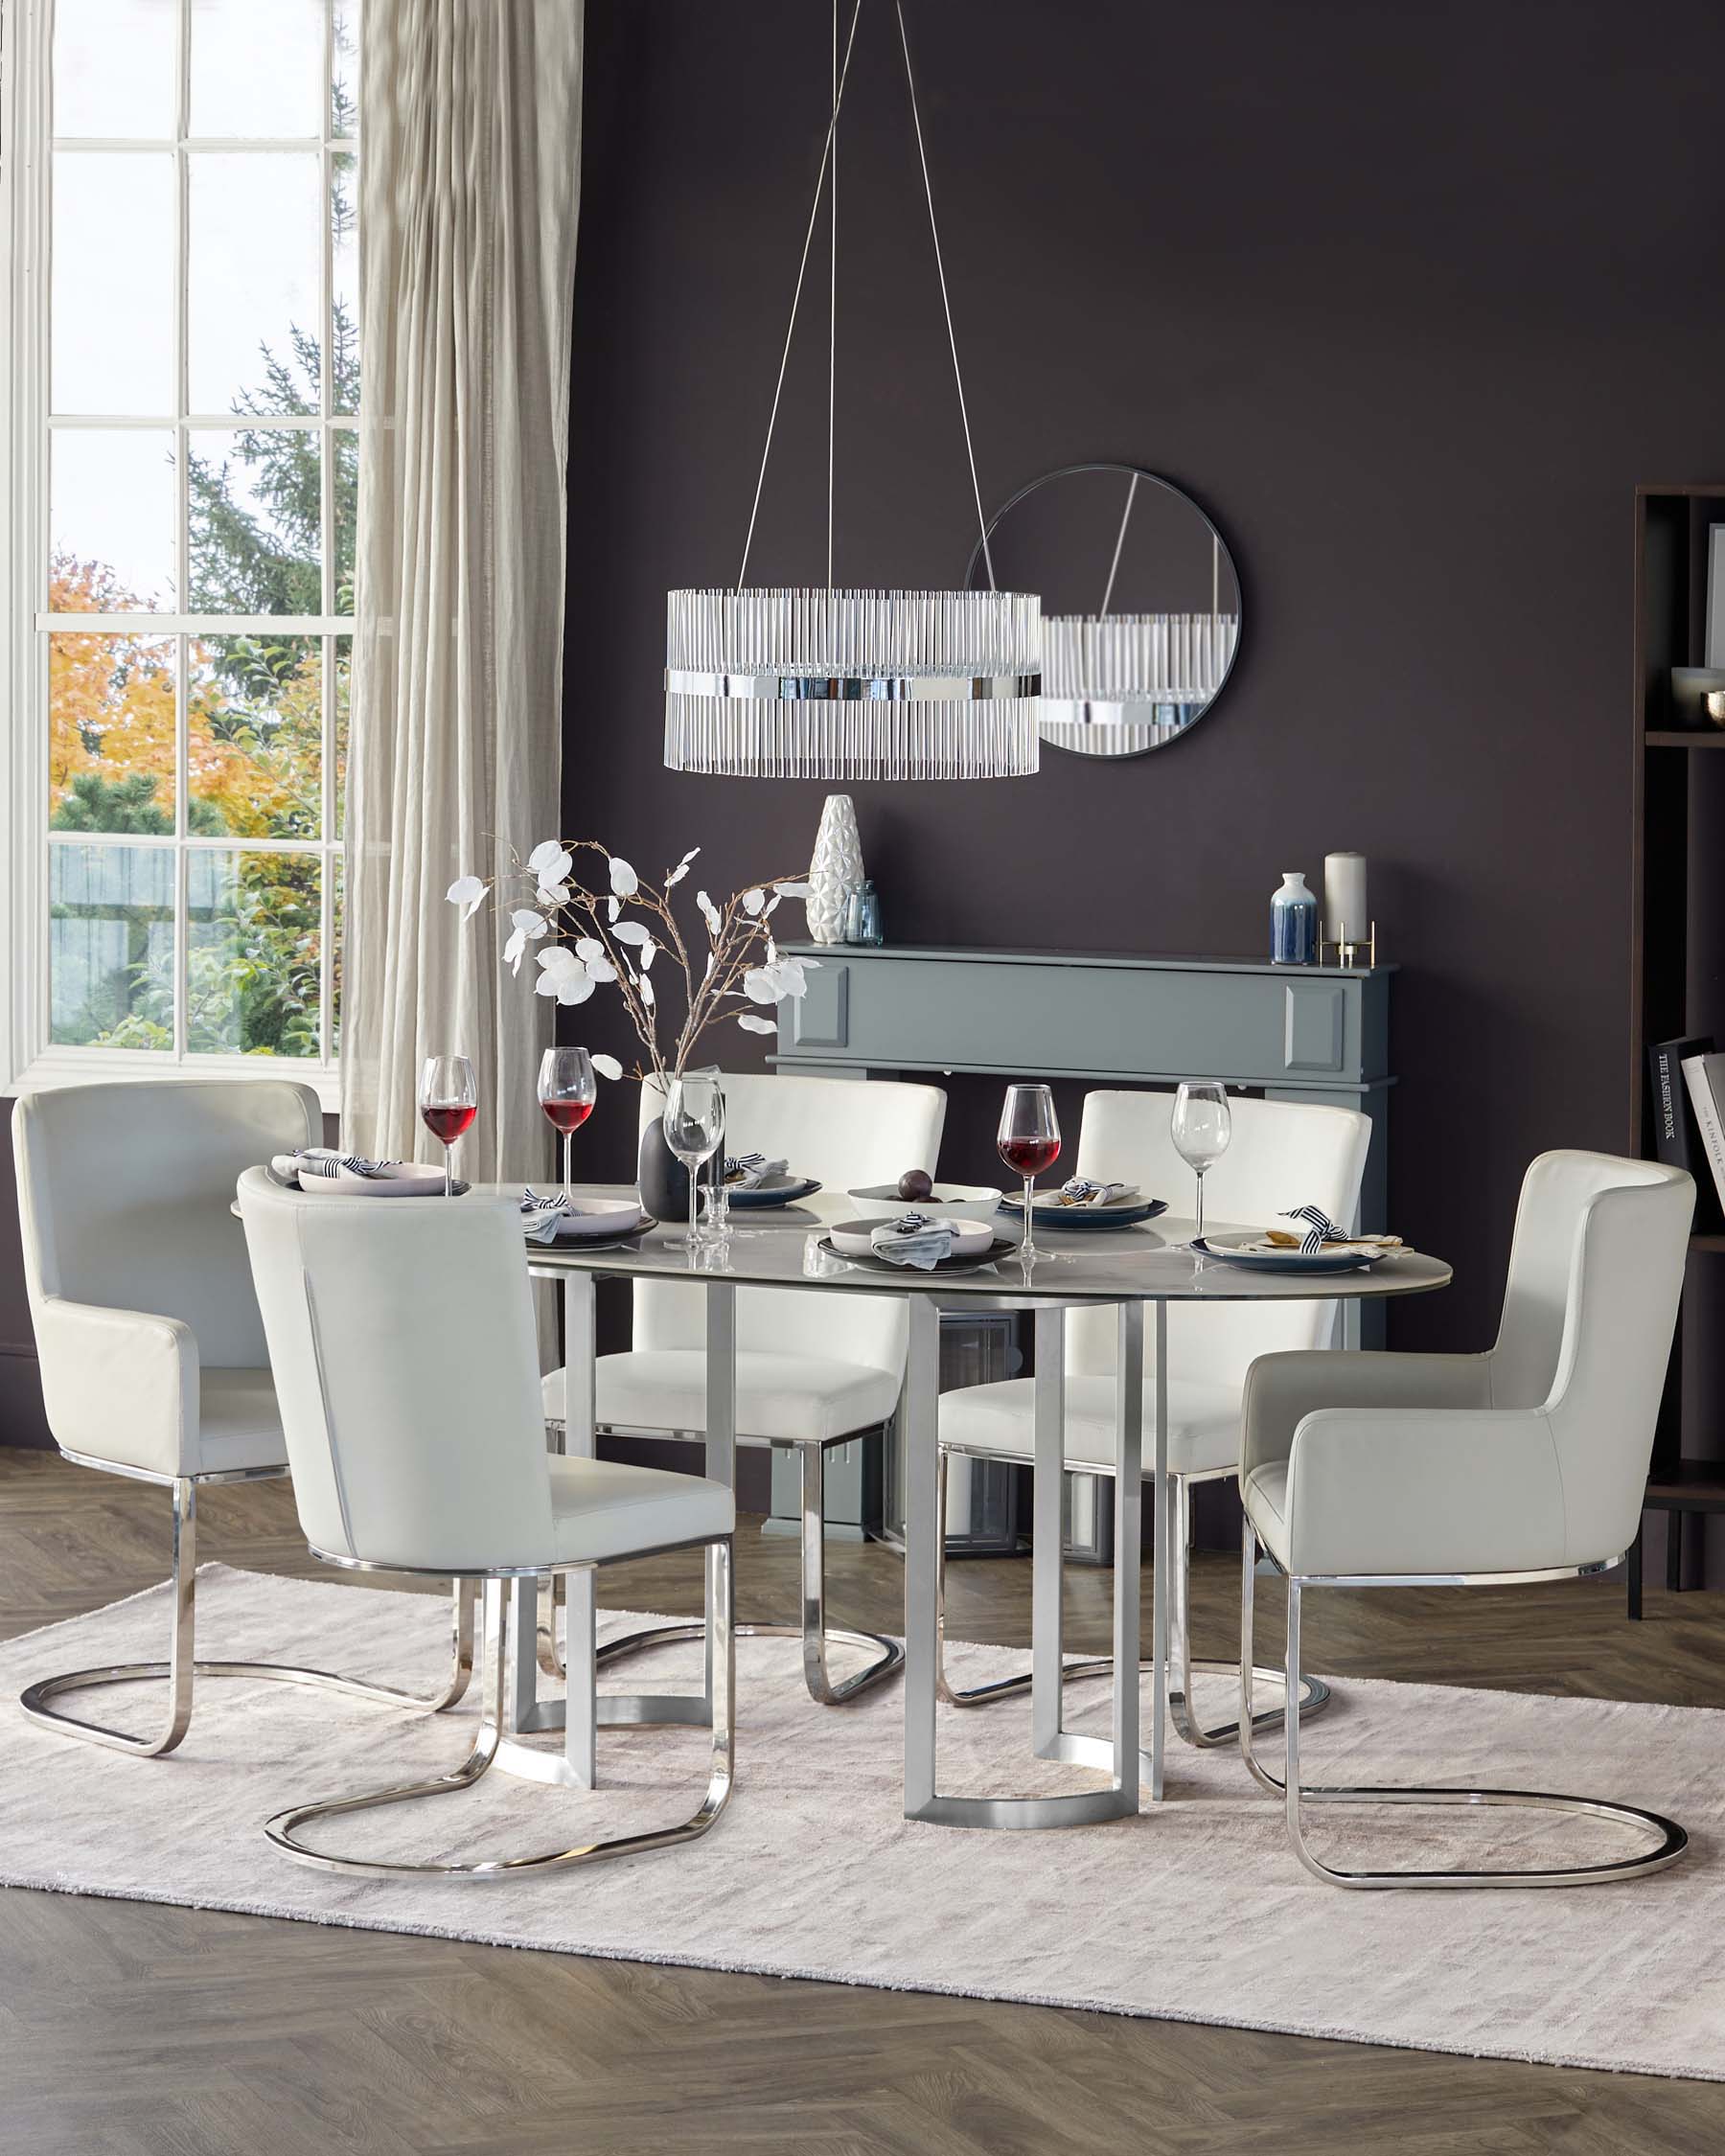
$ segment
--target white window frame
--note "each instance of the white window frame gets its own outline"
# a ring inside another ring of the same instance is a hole
[[[331,1036],[334,879],[342,849],[334,820],[334,666],[324,665],[323,836],[317,839],[190,837],[185,745],[187,688],[183,640],[176,667],[179,750],[173,836],[126,837],[124,842],[175,854],[175,1046],[162,1051],[63,1045],[50,1041],[50,845],[88,838],[49,834],[49,628],[147,635],[356,635],[356,618],[334,613],[335,558],[334,434],[358,430],[358,418],[332,410],[333,286],[329,241],[322,242],[320,340],[324,361],[319,416],[293,423],[260,422],[187,412],[187,189],[188,150],[320,151],[326,218],[332,158],[358,151],[356,139],[331,135],[328,84],[334,0],[325,0],[326,86],[319,136],[274,141],[190,137],[189,7],[182,9],[176,136],[176,412],[166,419],[64,419],[62,425],[172,430],[182,461],[188,426],[298,425],[322,434],[323,615],[232,616],[127,614],[54,616],[46,612],[49,539],[51,101],[54,0],[0,0],[0,478],[6,500],[0,518],[0,827],[7,844],[0,883],[0,1091],[12,1093],[96,1080],[217,1077],[289,1079],[311,1085],[328,1110],[339,1106],[339,1069]],[[320,856],[320,1056],[192,1054],[186,1050],[187,857],[197,850]],[[69,137],[85,153],[163,147],[164,137],[138,143]],[[186,593],[184,475],[177,480],[179,592]]]

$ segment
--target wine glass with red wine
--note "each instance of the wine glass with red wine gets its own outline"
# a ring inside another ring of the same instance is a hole
[[[591,1112],[596,1097],[596,1079],[590,1057],[585,1047],[549,1047],[543,1054],[538,1079],[538,1099],[545,1115],[562,1138],[564,1198],[565,1208],[571,1205],[571,1137]]]
[[[1033,1188],[1036,1177],[1051,1166],[1058,1158],[1063,1144],[1050,1089],[1045,1085],[1020,1084],[1007,1089],[997,1137],[998,1150],[1003,1162],[1024,1180],[1024,1231],[1019,1253],[1026,1258],[1038,1255],[1033,1236]]]
[[[452,1154],[454,1146],[472,1124],[477,1111],[477,1080],[472,1064],[466,1057],[445,1056],[427,1058],[423,1065],[419,1091],[421,1120],[445,1148],[445,1196],[453,1196]]]

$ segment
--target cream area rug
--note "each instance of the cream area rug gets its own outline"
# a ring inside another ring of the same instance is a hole
[[[896,1686],[840,1711],[808,1701],[794,1640],[739,1641],[737,1791],[706,1838],[636,1860],[483,1885],[347,1880],[292,1864],[264,1842],[260,1823],[278,1807],[443,1770],[466,1754],[477,1707],[433,1718],[284,1686],[205,1683],[188,1741],[170,1759],[141,1761],[36,1731],[12,1704],[26,1683],[58,1670],[155,1657],[168,1636],[165,1588],[0,1646],[0,1882],[612,1958],[777,1974],[1683,2076],[1725,2079],[1725,1713],[1348,1680],[1307,1737],[1307,1773],[1317,1778],[1524,1785],[1624,1799],[1676,1817],[1693,1838],[1681,1865],[1640,1882],[1565,1891],[1347,1894],[1307,1877],[1234,1754],[1170,1746],[1169,1800],[1128,1822],[1043,1833],[979,1833],[906,1823],[901,1804],[902,1702]],[[590,1824],[610,1831],[687,1816],[705,1778],[703,1732],[617,1732],[601,1733],[602,1791],[584,1796],[493,1774],[476,1790],[329,1823],[333,1846],[406,1857],[523,1853],[571,1845]],[[447,1647],[442,1600],[210,1568],[199,1574],[199,1646],[204,1655],[291,1660],[432,1689]],[[1593,1859],[1626,1843],[1601,1823],[1519,1821],[1500,1810],[1368,1812],[1346,1807],[1322,1820],[1323,1849],[1342,1861]],[[941,1712],[942,1785],[976,1792],[1083,1786],[1085,1777],[1029,1760],[1027,1709]],[[969,1685],[1018,1663],[1006,1649],[955,1647],[953,1673]],[[634,1662],[634,1681],[657,1689],[700,1650],[666,1648]],[[129,1728],[150,1719],[145,1688],[107,1693],[101,1710]],[[1106,1686],[1080,1686],[1095,1696],[1072,1724],[1105,1720]]]

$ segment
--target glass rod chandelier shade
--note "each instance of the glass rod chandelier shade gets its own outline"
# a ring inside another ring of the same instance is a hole
[[[1181,733],[1216,695],[1234,659],[1240,626],[1238,613],[1205,612],[1049,616],[1042,622],[1043,685],[1040,721],[1045,737],[1078,753],[1116,755],[1154,747]]]
[[[665,763],[675,769],[748,776],[933,780],[1028,774],[1038,768],[1040,602],[1019,593],[862,590],[815,588],[673,591],[668,597]]]
[[[837,128],[862,2],[854,0],[842,58],[833,0],[831,108],[736,585],[730,589],[675,589],[668,596],[664,763],[669,768],[723,775],[910,780],[1016,776],[1036,771],[1039,758],[1040,599],[996,590],[901,0],[893,2],[988,585],[986,592],[835,588],[833,581],[833,493],[837,333]],[[824,585],[749,589],[746,575],[822,195],[832,207],[828,339],[827,544]]]

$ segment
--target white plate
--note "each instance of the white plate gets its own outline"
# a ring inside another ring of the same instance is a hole
[[[995,1238],[993,1227],[987,1224],[943,1214],[929,1216],[931,1225],[950,1226],[954,1234],[950,1255],[956,1257],[979,1255],[990,1248]],[[827,1230],[834,1249],[846,1255],[873,1255],[871,1234],[883,1223],[876,1218],[836,1224]],[[895,1217],[911,1208],[900,1201],[897,1214],[882,1218]]]

